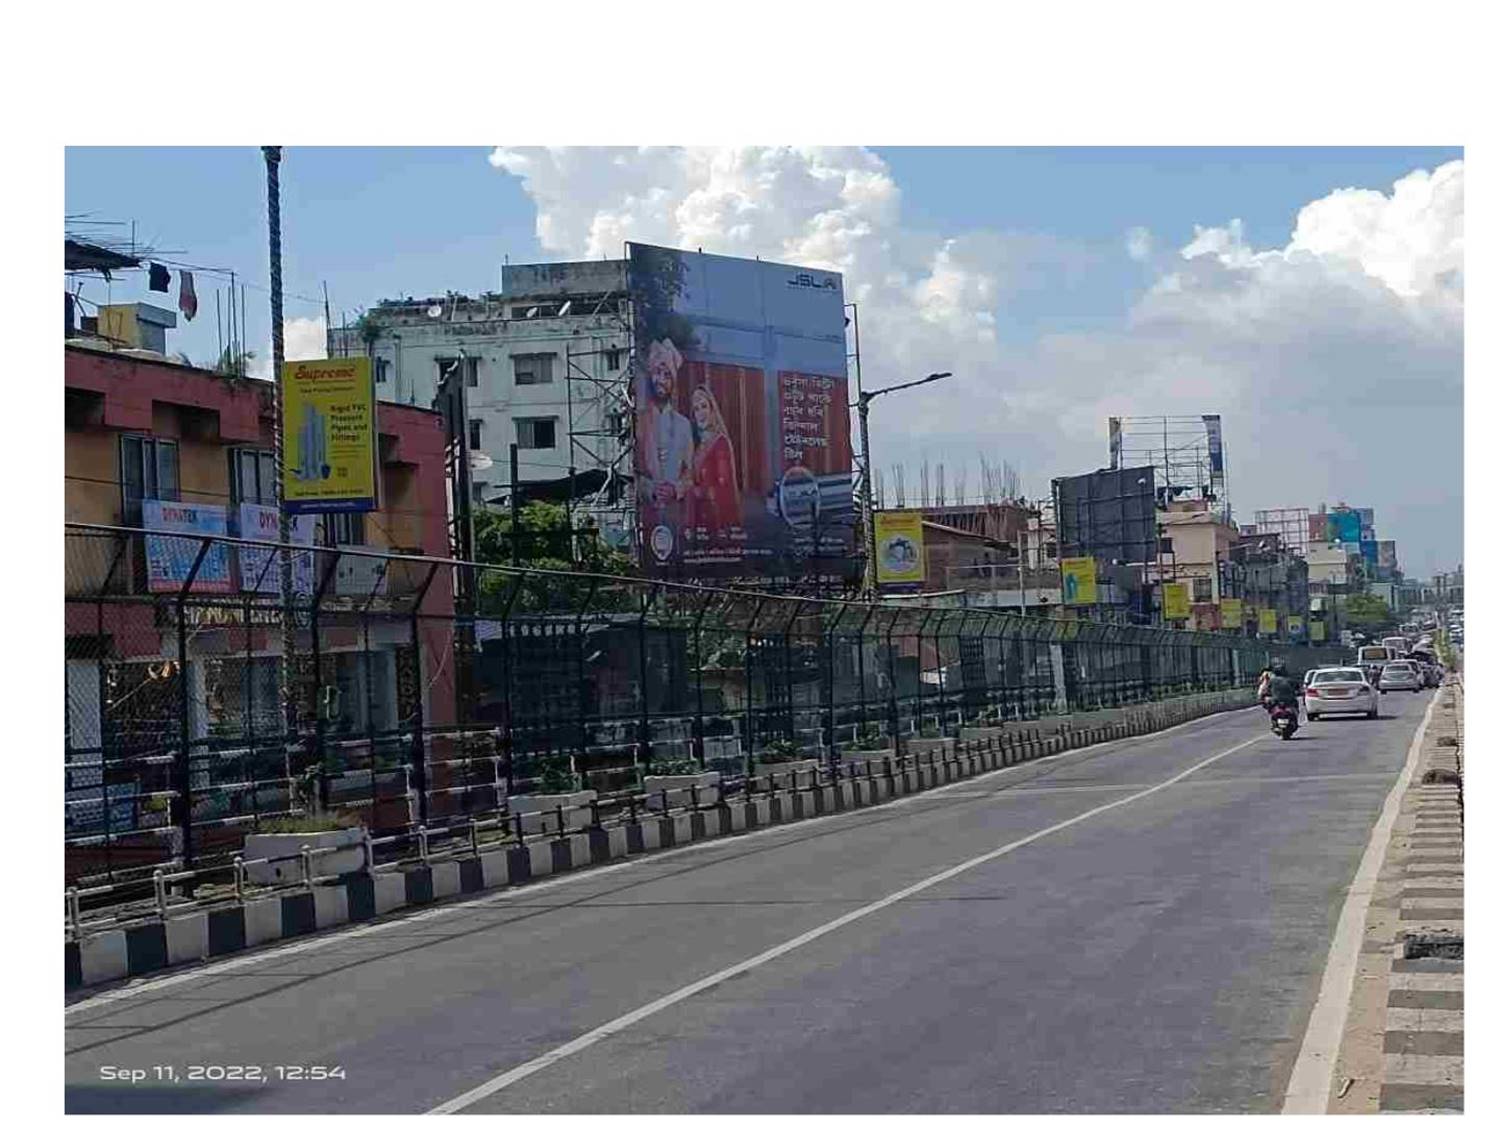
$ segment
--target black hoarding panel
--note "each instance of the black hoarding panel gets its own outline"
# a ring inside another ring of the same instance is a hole
[[[1059,544],[1066,557],[1091,555],[1104,562],[1139,563],[1154,561],[1157,553],[1157,515],[1155,505],[1154,467],[1144,466],[1054,479]]]

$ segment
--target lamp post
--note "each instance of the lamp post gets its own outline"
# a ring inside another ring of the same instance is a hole
[[[861,491],[861,501],[864,511],[866,550],[866,562],[864,578],[864,593],[867,598],[873,599],[876,587],[875,526],[872,493],[870,452],[869,445],[869,404],[873,399],[889,393],[951,377],[952,372],[936,372],[919,379],[872,391],[860,390],[856,406],[859,414],[861,438],[861,453],[863,464]]]

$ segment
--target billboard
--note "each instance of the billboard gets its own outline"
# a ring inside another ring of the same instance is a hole
[[[226,509],[220,506],[144,500],[142,504],[142,522],[145,529],[228,537]],[[177,592],[181,590],[197,559],[201,543],[190,539],[147,535],[146,540],[146,558],[148,589],[152,592]],[[231,592],[233,588],[229,567],[229,553],[226,545],[216,544],[209,547],[193,577],[192,592]]]
[[[876,582],[882,585],[907,585],[920,584],[925,581],[925,557],[921,510],[913,511],[881,511],[875,513]]]
[[[368,511],[376,508],[376,429],[374,388],[369,357],[361,356],[334,359],[286,362],[282,372],[284,435],[282,494],[287,511],[291,514]]]
[[[1096,561],[1091,555],[1078,558],[1065,558],[1060,560],[1063,605],[1092,605],[1097,602],[1096,569]]]
[[[1158,540],[1155,500],[1154,467],[1102,470],[1081,476],[1055,478],[1053,484],[1057,516],[1059,549],[1073,556],[1088,555],[1108,563],[1144,563],[1156,561]]]
[[[1258,612],[1258,636],[1274,636],[1278,631],[1278,615],[1275,609],[1261,608]]]
[[[1184,583],[1168,583],[1163,586],[1163,604],[1164,618],[1168,620],[1185,619],[1190,615],[1190,592],[1188,586]]]
[[[1326,639],[1326,625],[1324,621],[1320,620],[1314,620],[1309,623],[1309,639],[1314,643],[1323,643]]]
[[[1360,539],[1360,518],[1358,512],[1351,510],[1335,510],[1327,514],[1329,537],[1331,541],[1346,543],[1358,543]]]
[[[280,552],[267,549],[238,548],[240,591],[249,594],[280,595]],[[276,543],[280,539],[278,510],[272,506],[247,503],[240,503],[238,513],[239,538]],[[312,552],[292,552],[293,590],[297,595],[311,597],[314,592],[314,557]],[[313,545],[317,518],[312,516],[298,516],[291,519],[290,542],[307,546]]]
[[[807,568],[809,559],[841,560],[839,567],[852,574],[855,523],[842,277],[834,272],[629,243],[627,273],[634,315],[635,477],[643,562],[647,571],[677,576],[771,574]]]
[[[1211,490],[1217,494],[1222,490],[1224,474],[1224,462],[1221,415],[1216,414],[1206,414],[1201,416],[1206,429]]]
[[[1378,566],[1384,570],[1391,571],[1398,569],[1396,546],[1396,540],[1382,540],[1376,542]]]
[[[1378,543],[1373,540],[1364,540],[1359,543],[1360,554],[1372,571],[1378,566]]]
[[[1243,622],[1243,601],[1239,598],[1223,598],[1220,603],[1221,619],[1221,627],[1227,630],[1238,630],[1242,628]]]
[[[1304,622],[1302,615],[1289,615],[1287,619],[1287,626],[1289,634],[1293,637],[1298,639],[1302,635]]]

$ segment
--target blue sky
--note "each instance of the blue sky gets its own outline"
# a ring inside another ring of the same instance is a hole
[[[1185,245],[1199,226],[1242,219],[1251,245],[1284,245],[1300,206],[1342,186],[1385,188],[1410,170],[1456,159],[1462,151],[1442,148],[1122,149],[877,148],[902,191],[902,226],[939,231],[974,228],[1044,233],[1096,250],[1083,279],[1070,287],[1065,305],[1054,294],[1021,293],[1002,310],[1005,324],[1019,335],[1070,328],[1122,316],[1148,280],[1139,265],[1116,253],[1127,229],[1143,225],[1170,246]],[[286,308],[288,316],[318,316],[325,281],[334,303],[334,317],[390,296],[498,289],[500,262],[547,259],[535,236],[536,207],[517,179],[488,164],[489,148],[417,148],[287,148],[282,167]],[[264,166],[257,148],[70,148],[66,152],[65,211],[136,224],[138,239],[187,262],[233,270],[256,287],[246,295],[250,335],[258,348],[268,329]],[[200,315],[174,335],[177,345],[196,357],[210,358],[216,346],[211,280],[199,274]],[[124,277],[112,289],[113,300],[164,300],[137,277]],[[99,301],[105,286],[91,281],[83,295]]]
[[[1010,459],[1033,496],[1054,476],[1098,468],[1107,415],[1223,412],[1236,512],[1341,501],[1376,507],[1382,537],[1396,536],[1411,574],[1454,565],[1462,549],[1462,168],[1459,148],[933,148],[640,151],[288,147],[282,167],[286,316],[319,318],[327,282],[335,321],[383,298],[498,289],[501,263],[617,253],[623,237],[841,268],[849,293],[862,283],[867,377],[874,386],[915,370],[954,369],[964,378],[948,393],[873,420],[876,464]],[[264,168],[258,148],[68,148],[65,160],[65,212],[136,224],[137,237],[175,259],[248,277],[248,343],[264,357],[268,328]],[[171,336],[172,347],[208,363],[216,351],[213,276],[199,272],[200,317]],[[175,307],[177,294],[148,294],[142,274],[84,285],[89,300],[146,300]],[[1132,227],[1150,231],[1152,255],[1126,253]],[[537,218],[548,221],[550,246],[538,242]],[[1311,223],[1289,247],[1300,214]],[[1185,260],[1198,228],[1210,228]]]

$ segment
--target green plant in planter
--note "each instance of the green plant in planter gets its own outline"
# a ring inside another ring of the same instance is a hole
[[[539,779],[538,792],[542,794],[563,794],[575,792],[579,789],[577,776],[563,763],[549,760],[545,765]]]
[[[777,739],[766,742],[756,755],[756,760],[761,763],[768,764],[775,764],[799,760],[804,756],[798,744],[789,739]]]
[[[704,772],[705,767],[694,758],[677,758],[673,759],[654,760],[643,768],[651,776],[677,776],[692,775]]]
[[[854,752],[875,752],[882,749],[880,737],[867,733],[860,733],[853,741],[850,748]]]
[[[260,834],[312,833],[359,827],[362,822],[355,816],[345,811],[322,812],[272,817],[262,820],[255,831]]]

